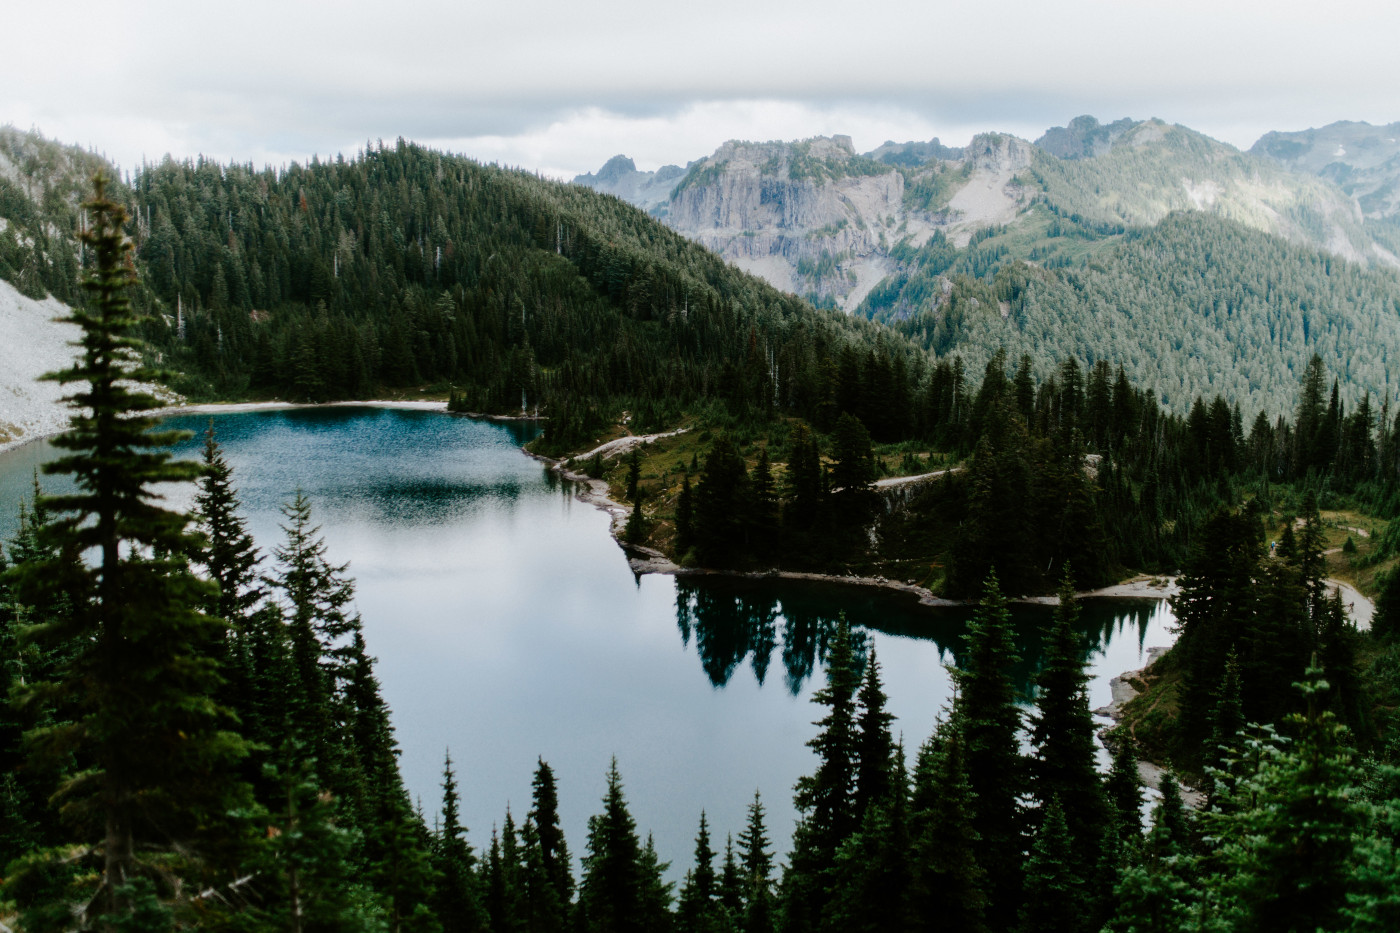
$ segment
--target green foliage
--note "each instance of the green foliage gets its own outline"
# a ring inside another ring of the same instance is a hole
[[[987,919],[992,929],[1008,929],[1014,923],[1021,896],[1021,806],[1019,799],[1025,783],[1025,765],[1019,753],[1018,734],[1022,723],[1010,669],[1017,659],[1009,613],[994,572],[988,575],[979,608],[964,637],[966,644],[963,666],[953,674],[959,691],[955,712],[962,741],[967,782],[973,796],[971,826],[980,840],[978,863],[986,871]]]
[[[222,638],[221,624],[200,610],[212,594],[184,559],[199,546],[187,515],[159,507],[156,484],[193,479],[199,467],[173,461],[165,448],[178,436],[155,430],[157,399],[130,386],[153,375],[139,364],[138,321],[125,294],[130,280],[121,228],[126,215],[105,193],[105,180],[97,178],[95,198],[85,205],[93,222],[83,241],[94,253],[94,273],[83,283],[90,300],[67,319],[82,328],[81,355],[72,367],[47,378],[81,385],[70,397],[70,429],[52,442],[66,454],[44,467],[48,473],[73,475],[76,492],[40,500],[46,523],[34,529],[34,542],[44,556],[20,563],[15,584],[20,600],[29,606],[66,606],[23,631],[25,641],[62,657],[45,678],[19,685],[20,706],[52,709],[58,714],[28,734],[29,759],[60,774],[53,796],[73,837],[90,846],[80,859],[95,872],[71,909],[86,922],[131,915],[153,890],[166,903],[181,893],[173,878],[195,885],[231,881],[231,860],[244,839],[230,812],[247,802],[247,787],[236,780],[233,770],[249,749],[230,728],[233,718],[213,701],[221,677],[208,649]]]

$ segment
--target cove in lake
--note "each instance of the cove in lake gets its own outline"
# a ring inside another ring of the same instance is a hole
[[[334,562],[350,562],[367,639],[397,731],[405,783],[430,815],[438,809],[443,752],[450,747],[461,787],[463,816],[475,847],[484,847],[510,804],[519,823],[530,807],[530,777],[540,755],[556,769],[563,823],[575,858],[583,852],[587,817],[599,810],[608,762],[616,754],[633,815],[679,878],[689,866],[700,811],[707,811],[716,847],[741,828],[755,788],[762,792],[776,851],[785,858],[793,825],[792,786],[816,761],[806,744],[822,711],[810,703],[837,618],[842,612],[877,649],[896,726],[911,759],[951,695],[944,665],[955,661],[970,609],[928,609],[908,595],[846,585],[714,576],[635,576],[608,532],[609,516],[574,499],[573,487],[518,450],[538,431],[532,424],[484,423],[427,411],[337,407],[219,414],[213,419],[241,495],[250,529],[266,552],[281,542],[279,507],[300,489],[309,496]],[[1144,647],[1169,644],[1170,610],[1158,601],[1086,600],[1081,621],[1094,707],[1109,703],[1108,678],[1143,665]],[[37,442],[0,455],[0,537],[9,538],[33,468],[57,454]],[[1022,682],[1028,681],[1039,659],[1038,630],[1050,616],[1044,607],[1017,606]],[[202,432],[207,414],[169,418],[168,426]],[[191,489],[170,489],[172,505],[189,506]],[[180,456],[198,456],[198,436],[181,445]]]

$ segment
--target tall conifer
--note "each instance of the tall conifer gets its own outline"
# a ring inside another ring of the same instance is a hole
[[[222,637],[221,624],[203,612],[211,590],[191,573],[184,557],[197,547],[188,516],[160,506],[157,484],[195,479],[199,465],[173,461],[166,448],[182,435],[153,429],[160,401],[135,385],[157,377],[140,363],[139,321],[125,294],[131,278],[123,208],[106,196],[106,179],[96,178],[94,199],[86,204],[92,226],[81,237],[94,254],[95,271],[84,284],[89,299],[66,319],[83,330],[75,365],[46,378],[81,387],[66,399],[72,411],[68,431],[52,442],[66,453],[44,467],[47,473],[72,475],[77,490],[42,501],[53,518],[38,530],[39,543],[58,557],[25,564],[20,572],[21,598],[32,604],[65,599],[72,608],[30,631],[34,642],[65,654],[56,678],[28,686],[27,696],[63,709],[63,720],[31,733],[35,761],[81,761],[53,797],[76,834],[96,857],[94,880],[72,908],[80,923],[108,925],[135,908],[132,886],[146,878],[163,898],[186,896],[213,878],[197,863],[202,841],[231,836],[225,815],[245,792],[231,777],[247,749],[213,699],[221,678],[208,648]],[[188,886],[170,885],[171,877],[188,879]]]

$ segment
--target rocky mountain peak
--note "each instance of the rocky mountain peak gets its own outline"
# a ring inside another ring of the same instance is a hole
[[[1052,127],[1035,142],[1035,146],[1048,153],[1062,159],[1080,159],[1093,158],[1107,152],[1118,138],[1139,124],[1128,118],[1123,118],[1106,125],[1100,123],[1093,115],[1081,115],[1072,119],[1067,126]]]

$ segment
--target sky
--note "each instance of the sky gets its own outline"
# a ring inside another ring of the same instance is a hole
[[[376,140],[402,138],[566,179],[597,168],[613,154],[629,154],[643,170],[704,157],[728,139],[791,139],[845,132],[863,152],[888,139],[964,144],[977,132],[995,130],[1030,138],[1085,112],[1103,119],[1160,117],[1246,149],[1267,130],[1297,130],[1345,119],[1384,123],[1400,120],[1400,3],[1350,0],[1327,4],[1289,0],[1002,0],[998,2],[867,0],[707,0],[703,3],[434,0],[245,0],[237,4],[70,0],[10,0],[3,10],[6,77],[0,81],[0,121],[102,152],[126,169],[169,155],[277,165],[355,151]]]

